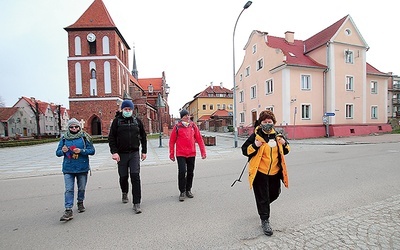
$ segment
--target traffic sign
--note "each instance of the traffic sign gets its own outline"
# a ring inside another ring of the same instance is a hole
[[[326,112],[325,115],[326,116],[335,116],[335,113],[330,113]]]

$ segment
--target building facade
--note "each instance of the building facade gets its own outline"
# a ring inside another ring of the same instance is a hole
[[[343,136],[369,134],[375,132],[387,132],[392,130],[388,124],[387,97],[390,75],[379,71],[367,62],[366,55],[369,47],[350,16],[348,15],[306,40],[296,40],[293,32],[286,32],[284,37],[274,37],[265,32],[253,30],[244,48],[245,54],[242,64],[236,74],[237,92],[237,121],[239,134],[245,130],[252,127],[260,112],[266,109],[274,110],[277,120],[277,126],[281,126],[290,138],[300,138],[330,136]]]

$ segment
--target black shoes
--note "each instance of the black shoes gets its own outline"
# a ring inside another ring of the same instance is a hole
[[[72,219],[73,219],[73,214],[72,209],[66,209],[63,215],[60,219],[60,221],[68,221]]]
[[[129,201],[127,193],[122,193],[122,203],[128,203]]]
[[[133,210],[134,210],[136,214],[140,214],[142,211],[140,207],[140,204],[134,204],[133,206]]]
[[[85,212],[85,208],[83,204],[83,201],[79,201],[77,204],[79,214],[80,213]]]
[[[181,194],[180,192],[179,201],[181,201],[181,202],[185,200],[185,194],[183,191]]]
[[[193,198],[194,196],[191,191],[186,191],[186,196],[189,198]]]
[[[261,223],[264,234],[268,236],[271,236],[273,233],[272,229],[269,223],[269,220],[262,220]]]

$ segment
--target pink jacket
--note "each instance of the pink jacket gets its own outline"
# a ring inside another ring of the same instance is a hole
[[[176,151],[176,156],[189,157],[196,157],[196,147],[195,145],[196,141],[199,146],[202,158],[206,158],[206,154],[205,145],[199,130],[196,124],[191,121],[188,127],[184,126],[180,120],[174,127],[171,132],[169,143],[170,158],[175,158],[175,149]]]

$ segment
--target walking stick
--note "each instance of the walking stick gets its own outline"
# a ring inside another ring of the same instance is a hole
[[[248,161],[247,161],[243,168],[243,169],[238,179],[235,180],[231,185],[232,188],[234,186],[236,182],[241,182],[241,178],[245,170],[248,163]]]

